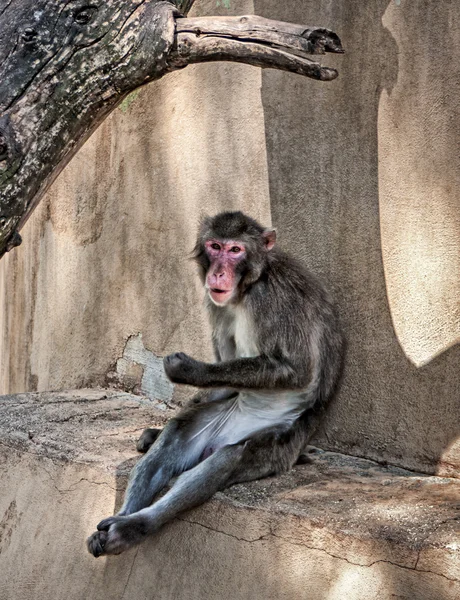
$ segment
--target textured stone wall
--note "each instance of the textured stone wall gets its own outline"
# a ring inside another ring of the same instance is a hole
[[[158,384],[163,402],[173,393],[158,371],[159,357],[178,348],[202,357],[210,357],[199,283],[188,257],[200,213],[238,207],[278,227],[280,241],[326,279],[336,295],[348,344],[343,382],[315,441],[319,445],[431,472],[457,475],[460,461],[460,347],[460,233],[459,126],[460,68],[455,58],[460,50],[460,5],[452,1],[437,3],[378,0],[371,2],[232,1],[230,5],[197,0],[195,14],[254,12],[263,16],[330,27],[340,34],[348,53],[323,61],[340,68],[340,78],[328,85],[283,73],[224,63],[190,67],[134,94],[99,129],[61,175],[24,230],[24,244],[0,263],[0,393],[111,384],[148,394]]]

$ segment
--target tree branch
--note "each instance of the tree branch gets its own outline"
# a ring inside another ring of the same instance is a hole
[[[48,187],[83,143],[114,108],[133,90],[174,70],[198,62],[228,60],[289,71],[321,80],[335,79],[337,72],[308,59],[307,55],[343,51],[338,36],[327,29],[311,28],[249,16],[218,18],[184,18],[178,12],[187,13],[194,0],[106,0],[102,3],[84,5],[58,0],[11,0],[0,12],[0,257],[20,243],[20,230]]]
[[[175,45],[171,51],[170,66],[180,68],[192,63],[215,61],[235,61],[265,68],[274,68],[292,72],[323,81],[333,80],[339,75],[335,69],[322,66],[318,63],[308,59],[306,55],[318,55],[327,52],[344,53],[339,37],[333,32],[323,28],[309,27],[265,19],[257,16],[248,15],[240,17],[219,17],[177,18],[176,23]]]

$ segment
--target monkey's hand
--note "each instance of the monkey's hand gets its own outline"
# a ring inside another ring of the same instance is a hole
[[[212,402],[216,402],[230,399],[234,398],[238,395],[238,391],[234,389],[230,388],[218,388],[220,389],[206,390],[200,390],[196,395],[191,398],[187,404],[187,406],[195,406],[199,404],[203,404]]]
[[[176,383],[200,386],[200,374],[203,369],[204,364],[181,352],[169,355],[163,359],[165,373],[172,382]]]

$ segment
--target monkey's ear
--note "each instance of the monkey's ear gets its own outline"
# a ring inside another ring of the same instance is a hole
[[[275,244],[276,240],[276,230],[272,229],[274,230],[269,230],[265,231],[262,235],[264,239],[265,245],[266,250],[268,251],[272,250]]]

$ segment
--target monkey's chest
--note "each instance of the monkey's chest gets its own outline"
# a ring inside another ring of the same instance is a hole
[[[256,331],[252,320],[247,313],[247,311],[238,308],[234,311],[234,315],[231,330],[233,336],[235,347],[235,353],[237,358],[247,357],[246,358],[258,356],[261,353],[258,347]]]

